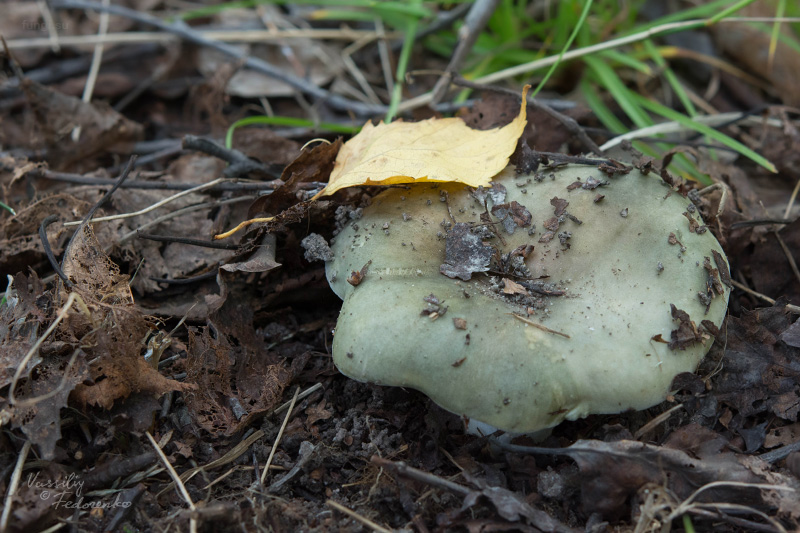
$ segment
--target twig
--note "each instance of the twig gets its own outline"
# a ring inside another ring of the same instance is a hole
[[[97,218],[92,222],[99,222],[131,218],[145,214],[184,196],[197,192],[211,188],[215,185],[226,181],[226,178],[218,178],[206,184],[201,185],[181,192],[153,204],[139,211]],[[81,224],[80,220],[63,223],[65,227],[75,226]]]
[[[745,292],[763,300],[773,305],[776,303],[776,300],[756,291],[737,281],[732,279],[731,282],[734,286],[744,291]],[[785,308],[794,314],[800,314],[800,307],[792,304],[786,304]]]
[[[316,448],[310,441],[303,441],[300,446],[298,458],[294,466],[282,476],[269,485],[266,490],[269,493],[274,493],[280,490],[281,487],[287,483],[299,473],[312,457]]]
[[[81,100],[85,103],[91,102],[92,97],[100,67],[102,63],[102,59],[104,48],[103,44],[99,43],[95,45],[89,70]],[[108,12],[101,12],[98,27],[98,35],[106,35],[109,23],[109,16]],[[81,126],[77,126],[73,129],[71,137],[73,142],[77,143],[79,139],[81,131]],[[110,3],[109,0],[101,0],[103,6],[107,7]]]
[[[783,225],[791,224],[795,220],[785,219],[774,219],[767,218],[763,219],[755,219],[747,221],[732,223],[730,227],[731,229],[735,229],[745,227],[750,227],[762,225],[778,224]]]
[[[773,463],[785,458],[792,453],[800,451],[800,440],[791,444],[783,446],[777,449],[762,454],[757,457],[769,463]]]
[[[271,463],[278,446],[280,440],[290,417],[301,388],[298,385],[286,415],[273,445],[271,451],[260,478],[262,486],[265,480]]]
[[[73,284],[62,270],[53,252],[48,239],[46,231],[47,227],[58,219],[58,215],[51,214],[43,220],[39,228],[39,236],[41,241],[47,258],[55,272],[60,277],[67,287],[71,288]]]
[[[172,24],[166,23],[151,15],[116,5],[104,6],[95,2],[80,0],[53,0],[50,5],[52,9],[79,9],[106,12],[133,20],[143,24],[152,26],[176,35],[189,42],[214,49],[236,60],[242,61],[244,66],[261,73],[284,82],[302,92],[324,100],[334,107],[343,110],[348,110],[361,115],[383,114],[386,110],[386,106],[360,103],[334,94],[313,84],[305,79],[284,71],[265,61],[251,56],[234,46],[207,38],[181,21]]]
[[[246,201],[254,199],[252,196],[244,196],[220,201],[208,202],[191,205],[181,209],[167,213],[157,218],[151,220],[139,226],[135,229],[124,235],[119,239],[119,244],[123,244],[135,236],[140,231],[174,218],[202,209]]]
[[[408,466],[405,462],[399,461],[392,461],[373,455],[370,460],[372,464],[392,471],[403,477],[420,481],[426,484],[465,496],[472,492],[469,488],[421,470]]]
[[[117,179],[99,178],[75,174],[56,172],[50,170],[37,168],[30,171],[25,175],[49,180],[83,185],[104,186],[116,184]],[[209,191],[270,191],[284,183],[280,180],[257,182],[229,180],[225,180],[212,187],[208,188]],[[120,187],[134,189],[169,190],[187,190],[202,186],[202,184],[192,183],[175,183],[139,180],[128,180]]]
[[[658,415],[636,431],[634,434],[634,439],[638,440],[649,433],[659,425],[670,417],[676,410],[683,408],[683,404],[679,404]]]
[[[10,480],[3,508],[2,515],[0,515],[0,533],[6,533],[8,522],[11,512],[13,498],[17,491],[22,474],[23,467],[31,447],[31,441],[27,439],[17,457],[17,461]]]
[[[37,6],[38,6],[46,29],[48,33],[48,37],[47,40],[52,52],[56,54],[60,53],[59,36],[57,32],[57,27],[51,11],[48,6],[46,0],[37,0]]]
[[[511,313],[514,317],[523,322],[534,327],[546,332],[558,335],[568,339],[570,339],[570,336],[566,334],[546,327],[542,325],[529,320],[522,316],[516,313]]]
[[[192,135],[187,135],[183,138],[182,145],[184,149],[199,151],[228,162],[230,165],[224,172],[225,177],[232,178],[246,174],[253,171],[258,171],[266,174],[274,178],[280,178],[280,173],[276,173],[267,166],[250,158],[238,150],[226,148],[216,142],[209,139]]]
[[[800,282],[800,271],[791,251],[786,244],[782,238],[777,230],[774,230],[773,233],[776,238],[786,257],[787,261],[788,261],[797,281]]]
[[[296,401],[300,401],[304,399],[323,387],[322,383],[316,383],[316,384],[307,389],[298,395]],[[271,416],[282,412],[290,408],[292,401],[290,400],[278,407],[266,416]]]
[[[175,236],[159,235],[143,233],[136,231],[136,237],[143,239],[161,242],[186,244],[196,246],[217,249],[235,250],[239,248],[239,245],[194,239]]]
[[[357,513],[333,500],[329,499],[326,502],[327,505],[347,515],[375,531],[382,533],[391,533],[391,530],[388,529]]]
[[[169,285],[186,285],[210,279],[216,278],[218,272],[214,270],[209,272],[186,278],[180,278],[176,279],[170,278],[163,278],[149,277],[150,280],[159,283],[163,283]]]
[[[212,29],[208,30],[195,30],[199,35],[214,41],[222,41],[230,43],[266,43],[297,39],[333,40],[354,41],[366,38],[380,39],[381,35],[371,30],[361,30],[350,28],[299,28],[301,29],[231,30]],[[179,41],[180,37],[171,32],[131,32],[127,32],[87,35],[59,36],[60,46],[105,45],[151,43],[167,43]],[[52,43],[51,38],[34,38],[8,39],[9,49],[16,50],[47,47]],[[391,32],[388,36],[392,38],[400,38],[401,32]]]
[[[156,452],[161,460],[164,464],[183,498],[188,505],[192,513],[190,517],[190,531],[193,533],[197,533],[197,520],[195,516],[196,507],[192,499],[180,477],[175,470],[162,450],[148,430],[146,434]]]
[[[114,184],[98,202],[94,204],[81,221],[76,223],[65,223],[64,226],[79,224],[78,228],[73,234],[65,247],[64,253],[62,257],[61,269],[63,274],[64,263],[67,259],[71,247],[78,235],[82,233],[83,229],[97,211],[101,207],[111,198],[118,188],[122,185],[129,175],[137,158],[137,155],[132,155],[129,160],[123,172]],[[71,281],[67,286],[72,286]]]
[[[602,145],[600,149],[605,151],[615,147],[627,140],[634,140],[653,136],[659,134],[690,132],[696,132],[677,122],[669,121],[631,131],[613,138]],[[762,126],[766,123],[762,118],[739,112],[730,112],[717,114],[692,117],[692,121],[712,127],[718,128],[732,123],[741,122],[745,125]],[[767,119],[766,124],[775,127],[781,127],[781,122],[776,119]],[[666,139],[659,139],[659,142],[666,142]]]
[[[458,44],[444,73],[432,90],[431,104],[437,105],[445,94],[453,77],[460,69],[463,62],[473,47],[475,42],[498,5],[499,0],[476,0],[472,5],[466,17],[463,25],[458,31]]]

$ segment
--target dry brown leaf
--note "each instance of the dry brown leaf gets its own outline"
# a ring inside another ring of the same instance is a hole
[[[526,125],[526,96],[529,86],[523,89],[520,112],[512,122],[503,127],[482,131],[472,129],[460,118],[431,119],[414,123],[396,122],[374,126],[369,121],[361,131],[343,146],[338,155],[328,185],[319,195],[330,195],[342,188],[364,185],[385,185],[421,182],[460,182],[473,187],[488,186],[492,178],[506,166]]]

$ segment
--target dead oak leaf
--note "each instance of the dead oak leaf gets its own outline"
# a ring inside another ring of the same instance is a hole
[[[502,127],[482,131],[470,129],[461,118],[429,119],[421,122],[407,123],[399,120],[392,123],[375,126],[368,121],[361,131],[343,146],[337,157],[327,186],[318,196],[332,194],[342,188],[364,185],[384,185],[425,182],[459,182],[473,187],[488,186],[492,178],[506,167],[526,124],[526,96],[529,86],[523,89],[520,112],[512,122]]]

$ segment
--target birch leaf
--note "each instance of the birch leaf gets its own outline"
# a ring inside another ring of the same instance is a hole
[[[374,126],[368,121],[361,131],[343,146],[338,155],[327,186],[318,196],[332,194],[342,188],[365,185],[385,185],[424,182],[459,182],[473,187],[488,186],[492,178],[506,167],[526,124],[526,96],[529,86],[523,88],[520,112],[514,120],[505,126],[484,131],[471,129],[459,118],[429,119],[421,122],[407,123],[400,120],[391,123]]]

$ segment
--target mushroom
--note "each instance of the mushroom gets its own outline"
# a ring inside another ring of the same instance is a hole
[[[333,360],[341,372],[355,380],[418,389],[450,412],[511,432],[532,432],[589,415],[647,408],[664,400],[677,373],[693,372],[709,349],[725,315],[730,288],[729,268],[719,243],[705,227],[693,204],[657,177],[636,171],[609,178],[593,167],[569,166],[532,175],[518,175],[511,166],[495,177],[491,189],[473,189],[457,184],[424,184],[384,191],[336,236],[326,270],[330,286],[344,300],[333,341]]]

